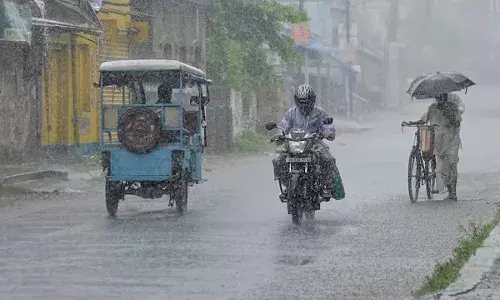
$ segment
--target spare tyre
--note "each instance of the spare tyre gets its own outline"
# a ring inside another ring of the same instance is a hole
[[[161,117],[151,109],[145,108],[130,108],[125,111],[118,122],[117,131],[118,139],[124,148],[128,151],[139,154],[145,154],[150,152],[155,149],[161,137],[162,130]]]

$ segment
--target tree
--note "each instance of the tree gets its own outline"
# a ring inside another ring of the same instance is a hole
[[[300,56],[292,51],[293,40],[282,33],[282,23],[300,23],[308,20],[307,15],[291,7],[280,4],[274,1],[262,0],[215,0],[212,15],[207,34],[207,72],[211,78],[228,83],[233,88],[244,93],[267,81],[272,72],[266,62],[267,58],[266,53],[262,46],[267,43],[271,50],[277,52],[284,61],[297,61]]]

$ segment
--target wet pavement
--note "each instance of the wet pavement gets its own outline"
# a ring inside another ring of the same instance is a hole
[[[459,225],[466,226],[471,219],[489,219],[493,214],[494,203],[498,202],[499,160],[500,141],[495,138],[496,128],[500,128],[500,103],[494,99],[494,90],[475,88],[466,97],[466,109],[462,132],[464,149],[461,154],[459,185],[459,201],[455,203],[423,199],[412,205],[407,196],[407,163],[414,131],[406,128],[403,134],[399,125],[402,120],[419,118],[425,106],[421,104],[393,113],[380,114],[370,132],[341,135],[331,145],[346,187],[347,199],[324,204],[315,221],[305,223],[299,227],[293,225],[284,205],[277,200],[278,188],[273,180],[270,157],[262,157],[224,166],[207,173],[209,181],[190,190],[189,212],[181,217],[168,207],[166,200],[145,200],[129,197],[120,205],[117,219],[108,219],[105,209],[102,184],[94,183],[82,188],[83,193],[65,193],[0,209],[0,294],[9,299],[281,299],[404,299],[431,273],[437,260],[448,258],[463,232]]]

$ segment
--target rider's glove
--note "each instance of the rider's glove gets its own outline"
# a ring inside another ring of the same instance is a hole
[[[336,135],[335,132],[333,132],[328,134],[324,137],[330,141],[331,141],[335,140]]]
[[[284,137],[283,135],[278,135],[274,136],[271,140],[271,142],[274,142],[278,144],[283,143]]]
[[[323,133],[317,133],[316,135],[318,139],[324,139],[325,138],[325,134]]]

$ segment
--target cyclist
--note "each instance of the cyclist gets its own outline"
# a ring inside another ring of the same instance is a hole
[[[445,200],[457,201],[456,189],[458,176],[457,166],[459,161],[459,157],[458,153],[461,145],[460,132],[460,127],[462,120],[462,114],[465,109],[463,102],[458,95],[446,93],[436,96],[436,102],[430,105],[427,111],[419,121],[409,122],[403,122],[402,125],[413,124],[423,124],[430,123],[430,125],[438,125],[435,128],[435,152],[437,160],[438,172],[443,179],[444,183],[448,190],[448,195]]]

